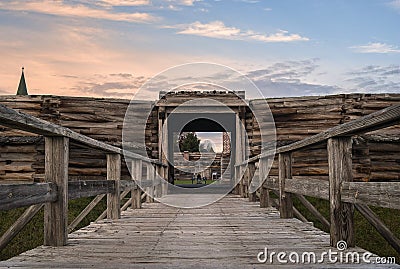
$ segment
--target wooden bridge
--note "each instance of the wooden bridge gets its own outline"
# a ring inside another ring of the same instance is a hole
[[[44,245],[0,263],[0,268],[222,268],[303,267],[301,260],[305,253],[307,266],[325,268],[398,268],[397,264],[377,264],[379,257],[372,255],[370,259],[371,263],[349,261],[342,257],[353,259],[356,252],[361,257],[366,250],[355,247],[353,214],[355,207],[400,254],[400,242],[369,208],[368,205],[400,209],[400,182],[352,182],[351,153],[353,136],[398,124],[400,119],[400,105],[393,106],[327,130],[319,134],[235,164],[235,180],[239,183],[233,193],[211,205],[193,209],[181,209],[164,205],[156,200],[182,199],[168,193],[167,181],[158,178],[167,178],[168,168],[164,163],[135,154],[85,136],[68,129],[0,105],[0,117],[2,125],[45,136],[45,183],[0,185],[0,211],[29,206],[23,214],[0,238],[0,250],[29,222],[44,205]],[[68,182],[69,144],[71,140],[85,147],[97,148],[105,152],[107,159],[107,181],[99,180]],[[329,178],[313,179],[292,176],[292,153],[316,144],[326,144],[329,164]],[[320,221],[330,229],[330,235],[320,231],[307,221],[293,205],[292,196],[296,196]],[[107,209],[95,222],[80,230],[70,233],[104,196],[107,196]],[[68,226],[68,199],[97,196]],[[152,196],[146,196],[133,180],[120,180],[121,170],[121,157],[123,153],[129,161],[133,172],[132,178],[140,182]],[[330,220],[325,219],[304,196],[316,197],[330,201]],[[277,153],[279,160],[279,174],[277,178],[265,174],[265,168]],[[254,175],[264,182],[256,192],[248,193]],[[341,260],[330,260],[324,252],[335,251]],[[348,249],[342,251],[336,248],[346,241]],[[207,193],[186,199],[204,199]],[[142,178],[142,168],[147,169],[146,178]],[[125,197],[130,197],[125,204],[120,203]],[[278,198],[274,199],[272,193]]]

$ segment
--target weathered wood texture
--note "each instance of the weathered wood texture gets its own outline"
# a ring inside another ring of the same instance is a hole
[[[343,240],[350,246],[355,246],[354,223],[354,205],[349,203],[345,203],[341,201],[341,186],[342,182],[352,182],[351,153],[352,141],[350,137],[339,137],[337,138],[332,138],[328,139],[329,181],[330,220],[331,246],[336,246],[337,242]]]
[[[90,212],[105,196],[105,194],[100,194],[102,195],[97,195],[85,208],[70,224],[68,227],[68,232],[72,232],[76,227]]]
[[[64,246],[67,242],[68,209],[68,171],[69,149],[69,139],[64,137],[45,137],[45,178],[46,182],[53,182],[57,187],[57,200],[53,202],[45,204],[44,213],[44,245],[53,246]]]
[[[400,94],[344,94],[338,95],[311,97],[278,98],[267,100],[275,120],[278,146],[287,145],[323,131],[327,129],[393,105],[400,103]],[[95,139],[120,147],[122,136],[122,123],[129,100],[77,97],[43,96],[0,96],[0,103],[7,106],[62,126]],[[400,141],[391,139],[399,135],[399,126],[377,131],[382,136],[388,139],[377,139],[377,135],[357,138],[359,143],[354,145],[353,154],[354,181],[399,181],[400,169],[396,163],[400,162]],[[27,182],[44,181],[44,150],[43,141],[39,139],[27,143],[22,141],[13,143],[7,138],[5,142],[0,144],[0,183]],[[91,149],[85,149],[78,147],[71,141],[71,154],[69,171],[70,179],[75,180],[105,179],[106,174],[104,153]],[[325,147],[323,145],[300,152],[293,153],[293,175],[306,176],[316,176],[327,175],[328,167]],[[149,154],[158,158],[158,140],[157,136],[158,124],[158,117],[156,112],[151,114],[146,135],[146,144]],[[246,110],[246,128],[251,146],[251,156],[258,154],[260,145],[260,135],[257,123],[253,119],[251,112]],[[26,135],[33,135],[7,127],[0,126],[0,135],[6,137]],[[130,176],[123,159],[121,178],[128,180]],[[277,175],[278,160],[276,159],[271,171],[271,175]],[[140,108],[148,106],[152,103],[143,101],[134,105]],[[253,99],[249,105],[257,107],[261,102]]]
[[[107,154],[107,180],[113,180],[115,183],[115,189],[113,193],[107,193],[107,218],[112,219],[119,219],[121,214],[120,203],[120,186],[121,162],[121,156],[118,154]]]
[[[0,210],[7,210],[20,207],[49,202],[53,202],[57,200],[57,187],[55,183],[49,182],[51,183],[41,183],[9,185],[0,185]]]
[[[286,178],[291,179],[292,177],[292,158],[291,153],[280,153],[279,156],[279,209],[281,218],[293,218],[293,203],[291,197],[291,193],[285,191],[285,182]]]
[[[70,245],[60,248],[39,247],[6,261],[0,262],[0,268],[122,268],[277,268],[301,268],[311,266],[291,263],[281,264],[275,259],[273,263],[258,263],[257,254],[267,248],[269,253],[273,251],[296,252],[314,251],[317,255],[329,250],[329,235],[308,224],[295,219],[280,219],[277,211],[272,208],[261,208],[256,204],[247,202],[244,198],[229,196],[209,206],[193,209],[182,209],[166,206],[160,203],[146,203],[141,210],[128,210],[123,212],[121,220],[115,221],[104,220],[94,223],[82,229],[70,234]],[[371,268],[371,264],[331,264],[325,254],[324,263],[312,264],[312,268]],[[395,265],[382,265],[374,264],[374,268],[399,268]],[[350,250],[361,254],[365,251],[359,248],[355,248]]]

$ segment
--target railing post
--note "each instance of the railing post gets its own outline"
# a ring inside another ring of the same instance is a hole
[[[268,164],[268,158],[260,158],[259,164],[260,178],[260,182],[262,182],[261,186],[260,187],[260,207],[263,208],[269,207],[270,205],[269,189],[265,188],[264,185],[264,176],[266,179],[267,175],[267,172],[266,172]]]
[[[250,188],[253,176],[254,176],[255,172],[255,163],[251,162],[253,163],[248,163],[248,175],[249,179],[248,184],[248,188]],[[252,192],[248,191],[249,201],[250,202],[256,202],[256,193],[254,192],[250,193]]]
[[[167,195],[168,191],[168,167],[166,166],[164,167],[163,165],[162,170],[162,174],[163,172],[162,176],[164,180],[162,183],[162,196]]]
[[[327,147],[329,168],[329,188],[330,210],[330,240],[331,246],[336,246],[337,242],[342,240],[346,242],[349,247],[355,246],[354,229],[354,205],[349,203],[345,203],[341,201],[341,188],[342,182],[347,182],[352,181],[352,141],[351,137],[336,137],[328,139]]]
[[[154,202],[154,170],[152,166],[152,163],[146,163],[147,173],[147,179],[151,184],[151,186],[147,188],[146,202],[150,203]]]
[[[288,178],[288,179],[292,178],[292,156],[291,151],[287,153],[280,153],[279,156],[279,209],[281,218],[293,218],[293,204],[290,193],[285,192],[285,179]]]
[[[69,138],[61,137],[45,137],[45,182],[54,182],[57,186],[58,197],[57,201],[50,203],[46,203],[44,209],[44,245],[51,246],[63,246],[67,244],[68,229],[67,231],[68,223],[68,173],[69,151]]]
[[[115,192],[107,194],[107,219],[119,219],[121,214],[120,203],[120,187],[121,165],[121,158],[120,154],[110,153],[107,156],[107,180],[115,180]]]
[[[131,168],[133,178],[137,183],[137,187],[131,191],[131,197],[132,201],[131,206],[132,209],[137,209],[141,208],[141,191],[140,187],[139,187],[142,176],[142,160],[133,160],[132,163],[132,170]]]

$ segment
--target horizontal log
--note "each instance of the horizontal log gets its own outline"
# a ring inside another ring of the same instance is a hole
[[[69,182],[68,185],[68,199],[71,200],[86,197],[95,196],[97,195],[111,193],[115,191],[115,182],[111,180],[89,180],[87,181],[83,181]]]
[[[304,195],[318,198],[328,200],[329,198],[329,182],[324,178],[319,179],[307,177],[294,177],[290,179],[286,178],[285,181],[285,187],[284,191],[286,192]],[[277,177],[269,177],[263,184],[264,188],[275,190],[279,190],[278,179]]]
[[[8,184],[0,185],[0,210],[8,210],[21,207],[44,203],[49,202],[53,202],[57,200],[57,186],[53,183],[35,183],[31,184]]]
[[[387,208],[400,209],[400,182],[345,182],[342,186],[342,201],[344,202],[360,204],[367,204],[367,205],[383,207]]]

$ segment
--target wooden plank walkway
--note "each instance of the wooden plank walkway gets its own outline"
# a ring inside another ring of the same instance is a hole
[[[341,263],[329,264],[327,258],[324,264],[280,264],[275,257],[274,262],[258,263],[257,254],[265,249],[277,252],[283,251],[288,253],[294,251],[300,254],[305,251],[313,251],[318,255],[329,250],[329,235],[315,228],[309,223],[303,223],[296,219],[280,219],[277,211],[272,208],[259,208],[258,203],[251,203],[237,196],[230,195],[210,206],[194,209],[184,209],[169,207],[159,203],[143,204],[143,210],[128,210],[122,213],[122,219],[114,221],[104,220],[90,225],[69,235],[69,244],[64,247],[46,247],[42,246],[0,263],[0,268],[278,268],[400,268],[398,265],[379,266],[370,264],[351,264]],[[350,249],[363,253],[362,248]]]

